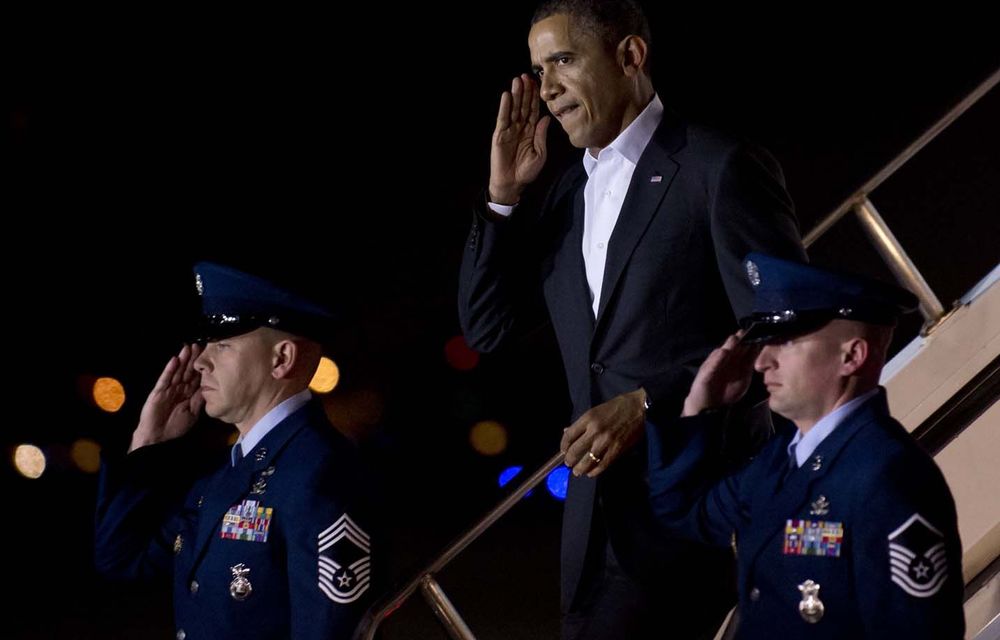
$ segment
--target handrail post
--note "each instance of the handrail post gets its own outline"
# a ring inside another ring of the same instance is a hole
[[[475,637],[439,584],[432,576],[426,575],[421,582],[421,589],[422,593],[453,640],[475,640]]]
[[[929,326],[946,314],[943,306],[878,212],[871,200],[866,198],[854,207],[855,213],[881,256],[894,274],[897,280],[905,285],[919,300],[920,310]]]
[[[542,482],[547,475],[562,464],[566,454],[561,452],[556,454],[524,481],[476,524],[451,544],[401,590],[381,599],[369,608],[355,632],[353,636],[355,640],[373,640],[376,631],[381,622],[397,609],[419,588],[427,595],[426,581],[439,572],[457,555],[483,533],[516,504],[532,489]]]

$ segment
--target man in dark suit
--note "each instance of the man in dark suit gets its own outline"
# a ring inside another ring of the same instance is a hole
[[[319,403],[311,397],[308,386],[321,358],[321,337],[328,336],[334,319],[327,310],[257,277],[224,266],[202,263],[196,267],[196,282],[203,306],[207,344],[186,345],[169,361],[145,403],[126,459],[104,461],[97,509],[96,564],[100,572],[115,578],[136,579],[173,574],[176,638],[348,638],[369,603],[372,590],[372,504],[366,490],[365,474],[352,444],[329,424]],[[204,407],[208,415],[236,426],[240,437],[218,470],[185,487],[177,485],[192,457],[187,435]]]
[[[736,544],[739,569],[739,638],[857,638],[962,639],[964,632],[961,554],[954,501],[938,467],[889,413],[885,392],[878,384],[897,315],[918,306],[913,294],[890,285],[767,256],[750,255],[747,273],[758,290],[753,314],[745,320],[746,334],[732,336],[708,357],[696,377],[679,420],[649,428],[650,490],[658,519],[675,533],[722,546]],[[726,407],[745,391],[753,367],[763,374],[771,410],[792,421],[746,467],[720,481],[701,454],[716,448]],[[761,341],[759,353],[749,344]]]
[[[524,74],[502,96],[492,143],[489,192],[475,213],[461,268],[458,311],[466,339],[473,348],[488,352],[539,320],[520,304],[525,287],[540,288],[561,350],[575,418],[561,441],[572,474],[563,522],[562,569],[563,637],[568,638],[663,638],[665,618],[680,639],[708,635],[734,596],[728,580],[733,561],[724,554],[656,535],[647,497],[644,452],[634,447],[642,438],[644,421],[662,415],[675,416],[700,361],[735,328],[735,318],[746,313],[752,295],[742,275],[742,257],[754,249],[794,257],[803,257],[792,209],[778,165],[767,153],[719,133],[684,122],[664,109],[649,77],[649,27],[640,9],[632,2],[555,1],[538,8],[529,36],[530,57],[539,83]],[[539,96],[585,157],[559,178],[539,211],[513,209],[545,164],[548,116],[539,117]]]

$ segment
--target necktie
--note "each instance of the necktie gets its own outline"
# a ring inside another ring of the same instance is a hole
[[[782,484],[786,483],[791,475],[798,467],[796,455],[795,455],[798,442],[790,445],[789,450],[789,457],[787,466],[784,474],[782,478]]]
[[[232,466],[236,467],[243,457],[243,453],[241,443],[236,443],[233,448],[231,454]]]

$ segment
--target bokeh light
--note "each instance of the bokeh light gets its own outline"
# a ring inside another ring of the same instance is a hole
[[[476,423],[470,430],[469,440],[473,448],[482,455],[491,456],[497,455],[506,450],[508,443],[507,429],[499,422],[487,420]]]
[[[107,412],[112,413],[119,411],[124,404],[125,400],[125,392],[122,384],[116,379],[109,377],[99,377],[94,381],[92,389],[92,396],[94,401],[99,408]]]

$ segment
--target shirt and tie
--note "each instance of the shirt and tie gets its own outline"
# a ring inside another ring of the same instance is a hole
[[[231,467],[236,467],[247,451],[252,451],[257,445],[270,431],[287,417],[305,405],[311,398],[311,392],[307,388],[281,402],[263,417],[245,434],[241,435],[231,450]]]

